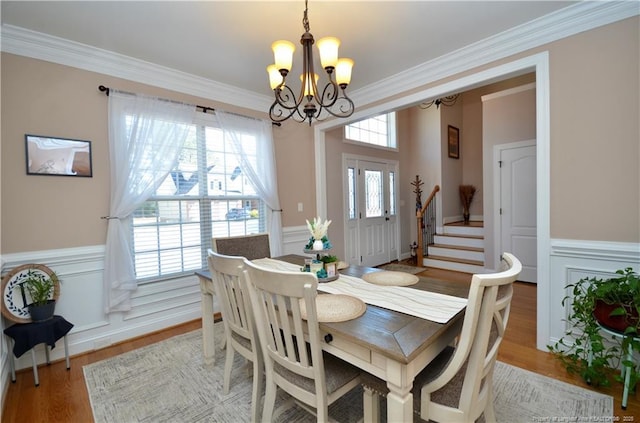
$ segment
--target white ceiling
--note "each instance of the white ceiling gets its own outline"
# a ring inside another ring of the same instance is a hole
[[[27,29],[128,56],[263,95],[271,95],[265,67],[273,62],[271,43],[278,39],[287,39],[297,44],[303,31],[302,20],[305,1],[101,1],[1,1],[1,24]],[[571,1],[323,1],[310,0],[308,14],[311,32],[316,40],[330,34],[341,39],[340,56],[354,58],[355,64],[350,91],[358,90],[476,42],[580,2]],[[297,49],[294,58],[294,73],[301,68],[301,49]]]

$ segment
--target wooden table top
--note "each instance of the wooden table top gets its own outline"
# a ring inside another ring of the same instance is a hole
[[[464,316],[464,310],[460,312],[445,324],[435,322],[383,308],[367,304],[366,312],[361,316],[355,319],[343,322],[327,323],[320,323],[321,330],[344,338],[350,341],[402,363],[408,363],[424,350],[444,332],[452,326],[461,322]],[[463,298],[468,297],[468,287],[460,284],[423,277],[419,277],[419,282],[409,288],[425,290]],[[356,265],[352,265],[339,271],[343,275],[361,277],[367,273],[383,270]],[[303,265],[306,257],[295,255],[284,255],[276,259],[296,264]]]
[[[335,335],[392,359],[401,363],[409,363],[419,354],[437,340],[440,334],[446,332],[452,325],[461,324],[464,314],[464,309],[445,324],[438,323],[373,305],[367,304],[366,312],[361,316],[355,319],[343,322],[320,323],[320,328],[322,332]],[[468,287],[457,283],[419,277],[419,282],[410,288],[419,289],[464,298],[468,297]],[[379,269],[355,265],[339,271],[343,275],[361,277],[366,273],[383,271]],[[302,266],[304,265],[305,256],[291,254],[273,258]],[[210,273],[205,270],[196,272],[197,275],[211,279]]]

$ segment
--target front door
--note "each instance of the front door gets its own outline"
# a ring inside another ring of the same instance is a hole
[[[351,184],[347,183],[347,201],[345,205],[347,218],[346,226],[348,235],[345,240],[348,259],[360,265],[372,267],[389,262],[398,258],[398,228],[396,202],[396,176],[395,165],[391,163],[362,160],[349,160],[345,172],[347,179],[352,178]]]

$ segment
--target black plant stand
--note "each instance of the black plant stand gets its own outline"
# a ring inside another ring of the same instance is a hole
[[[39,386],[39,382],[36,358],[34,348],[37,344],[45,343],[46,363],[50,364],[49,347],[54,348],[56,343],[60,338],[64,338],[65,357],[67,370],[71,369],[68,351],[67,333],[73,328],[73,324],[65,320],[62,316],[55,315],[50,319],[45,321],[20,324],[20,323],[15,324],[5,329],[4,333],[10,338],[13,343],[13,354],[10,359],[11,377],[12,382],[16,382],[15,369],[15,357],[19,357],[31,349],[35,386]]]

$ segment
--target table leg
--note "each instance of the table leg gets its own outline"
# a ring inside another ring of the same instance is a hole
[[[15,367],[15,357],[13,353],[13,346],[15,341],[11,338],[8,338],[12,340],[9,344],[9,350],[8,352],[10,356],[9,362],[10,366],[11,376],[11,380],[14,384],[16,380]]]
[[[387,422],[413,422],[413,395],[411,391],[414,380],[408,378],[406,367],[396,362],[387,361],[387,386],[390,391],[387,396]]]
[[[65,351],[66,367],[68,371],[70,368],[70,362],[68,348],[68,341],[67,336],[66,334],[63,338]]]
[[[204,363],[207,365],[213,365],[215,362],[214,328],[213,295],[205,285],[207,283],[200,276],[200,280],[202,296],[201,300],[202,316],[203,346]]]
[[[45,347],[46,364],[49,365],[50,363],[50,353],[49,346],[45,343],[44,347]]]
[[[387,422],[413,422],[413,396],[410,390],[407,394],[403,395],[391,391],[387,396]]]
[[[32,348],[31,351],[33,370],[34,378],[35,382],[35,386],[38,387],[39,385],[38,369],[37,368],[36,356],[34,348]]]

